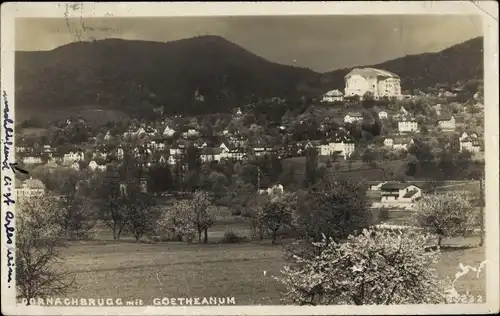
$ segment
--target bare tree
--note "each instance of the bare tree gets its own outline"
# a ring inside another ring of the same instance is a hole
[[[35,199],[21,200],[17,209],[16,226],[17,233],[16,238],[16,274],[17,296],[28,301],[32,299],[64,294],[73,287],[74,281],[68,273],[55,268],[62,259],[60,248],[63,244],[61,238],[66,233],[59,220],[60,212],[58,200],[54,196],[46,195]]]

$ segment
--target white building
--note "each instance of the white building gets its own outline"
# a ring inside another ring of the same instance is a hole
[[[16,187],[16,197],[19,199],[25,198],[29,198],[43,195],[45,192],[45,185],[40,180],[36,179],[34,179],[30,177],[31,178],[24,181],[23,181],[20,185]]]
[[[268,195],[277,194],[282,194],[284,191],[284,187],[280,184],[278,183],[266,189],[259,189],[259,193],[262,194],[267,193]]]
[[[85,160],[84,159],[84,153],[81,151],[79,151],[75,152],[71,151],[68,153],[64,154],[63,158],[63,162],[68,163],[76,162]]]
[[[194,137],[199,136],[199,132],[197,130],[193,129],[190,129],[186,132],[185,132],[182,134],[183,138]]]
[[[357,96],[362,97],[367,93],[371,93],[376,100],[382,97],[401,97],[401,89],[399,76],[388,71],[372,68],[355,68],[345,76],[345,96]]]
[[[221,156],[222,150],[221,148],[204,148],[200,156],[202,162],[208,162],[217,161],[217,162],[221,160]]]
[[[444,115],[443,115],[438,118],[438,126],[444,131],[455,131],[456,125],[456,121],[454,115],[448,115],[450,116]]]
[[[469,133],[465,132],[463,132],[461,136],[459,138],[460,147],[460,151],[464,151],[466,150],[473,153],[477,153],[477,152],[481,151],[481,147],[478,135],[474,132]]]
[[[26,156],[25,158],[24,156],[22,160],[24,164],[38,164],[42,163],[42,158],[39,156]]]
[[[321,100],[321,102],[327,102],[325,103],[332,102],[339,102],[343,101],[343,94],[341,91],[337,90],[333,90],[329,91],[325,94],[323,96]]]
[[[359,122],[363,120],[363,114],[359,112],[350,112],[346,114],[344,118],[344,123],[348,123]]]
[[[416,185],[408,183],[392,182],[388,182],[383,184],[380,188],[381,194],[381,203],[411,203],[415,202],[418,198],[422,196],[422,189]]]
[[[104,137],[104,141],[105,139],[107,141],[112,139],[112,136],[109,131],[108,131]]]
[[[379,113],[378,111],[378,116],[380,120],[387,119],[388,119],[388,113],[385,111],[380,111]]]
[[[418,123],[416,120],[412,119],[407,119],[409,120],[403,120],[398,122],[398,130],[400,133],[413,132],[417,132],[418,130]]]
[[[408,150],[409,147],[414,144],[414,140],[411,138],[402,138],[400,137],[394,138],[389,137],[384,140],[384,146],[390,148],[394,150]]]
[[[163,135],[169,137],[173,136],[174,135],[176,131],[168,126],[166,126],[163,132]]]
[[[106,169],[106,165],[100,165],[94,160],[93,160],[89,163],[88,168],[92,171],[105,171]]]
[[[355,150],[355,143],[347,138],[341,138],[327,144],[319,145],[319,155],[324,156],[328,156],[332,155],[336,153],[345,158],[348,158]]]

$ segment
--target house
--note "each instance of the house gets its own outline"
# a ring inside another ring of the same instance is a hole
[[[80,169],[80,165],[79,162],[76,161],[71,164],[71,168],[77,171],[81,170]]]
[[[225,151],[229,151],[229,148],[223,143],[221,143],[219,147],[220,148]]]
[[[480,152],[481,150],[481,146],[479,138],[477,134],[478,133],[472,132],[463,132],[461,136],[459,137],[460,151],[468,151],[474,153]]]
[[[383,111],[379,111],[378,114],[378,118],[381,120],[388,119],[388,115],[387,111],[381,110]]]
[[[363,120],[363,114],[359,112],[350,112],[346,114],[344,118],[344,123],[351,123],[361,121]]]
[[[433,107],[437,115],[440,116],[441,114],[442,108],[441,104],[437,104]]]
[[[19,184],[15,189],[16,193],[16,197],[19,199],[35,197],[43,195],[45,192],[46,187],[45,186],[40,180],[31,178],[30,176],[30,178],[20,183]]]
[[[24,164],[40,164],[42,163],[42,159],[40,155],[31,155],[29,156],[23,157],[22,161],[23,161]]]
[[[105,140],[107,141],[112,139],[113,138],[110,132],[111,131],[107,131],[106,135],[104,136],[104,140]]]
[[[266,193],[269,195],[277,194],[281,194],[284,192],[284,188],[283,187],[280,183],[276,183],[276,184],[266,189],[259,189],[259,193],[262,194]]]
[[[176,131],[168,126],[166,126],[163,132],[163,135],[168,137],[172,137],[175,133]]]
[[[413,145],[415,141],[411,138],[405,138],[399,137],[391,138],[393,137],[389,137],[384,140],[384,146],[395,150],[408,150],[409,146]]]
[[[124,156],[124,152],[123,148],[119,147],[117,148],[116,148],[115,152],[116,156],[118,159],[122,159]]]
[[[341,91],[337,90],[332,90],[330,91],[329,91],[325,94],[323,96],[321,100],[321,102],[339,102],[343,101],[343,94]]]
[[[199,136],[199,132],[197,130],[193,129],[190,129],[186,132],[185,132],[182,134],[183,138],[194,137]]]
[[[63,162],[66,163],[70,163],[74,162],[83,161],[84,159],[84,155],[83,151],[79,151],[75,152],[71,151],[68,153],[64,154],[63,158]]]
[[[367,93],[371,93],[376,100],[383,97],[401,97],[401,92],[400,79],[398,75],[385,70],[370,68],[355,68],[345,76],[345,96],[357,96],[362,97]]]
[[[440,115],[438,118],[438,126],[444,131],[454,131],[456,127],[456,123],[455,116],[453,115]]]
[[[170,156],[172,156],[181,155],[185,153],[186,149],[184,145],[180,144],[169,149]]]
[[[221,156],[222,150],[221,148],[214,147],[216,148],[208,147],[203,149],[201,154],[200,157],[202,162],[208,162],[217,161],[217,162],[221,160]]]
[[[418,122],[414,119],[404,119],[400,121],[398,121],[398,130],[400,133],[413,132],[418,132]]]
[[[366,182],[368,185],[368,189],[371,191],[380,191],[382,186],[383,185],[387,183],[387,181],[382,182],[376,181],[368,181]]]
[[[381,203],[411,203],[415,201],[422,196],[422,189],[418,186],[414,184],[409,183],[395,182],[387,182],[380,186],[381,196]]]
[[[241,147],[234,147],[227,150],[225,150],[223,149],[221,153],[221,159],[242,160],[246,158],[246,154],[245,150]]]
[[[327,144],[322,144],[318,146],[319,151],[319,155],[324,156],[328,156],[332,155],[336,153],[345,158],[346,160],[355,150],[355,142],[347,137],[337,137],[332,141]]]
[[[469,137],[473,139],[477,139],[478,138],[478,134],[474,132],[468,132],[470,133],[464,132],[463,132],[459,138],[460,142],[461,141],[464,139]]]
[[[92,171],[105,171],[106,169],[106,165],[100,165],[94,160],[93,160],[89,163],[88,168]]]

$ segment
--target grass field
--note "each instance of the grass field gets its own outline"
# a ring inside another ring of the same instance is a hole
[[[63,269],[73,272],[78,286],[69,296],[76,297],[120,297],[124,299],[142,298],[149,305],[154,297],[234,296],[237,304],[280,304],[280,293],[284,288],[271,277],[278,275],[285,263],[282,246],[272,246],[268,240],[262,242],[254,241],[237,244],[218,244],[225,231],[230,230],[237,232],[241,236],[251,236],[248,226],[242,219],[233,221],[225,220],[215,225],[209,234],[209,244],[205,245],[193,244],[189,245],[181,242],[160,242],[153,244],[137,244],[129,237],[124,237],[122,241],[116,243],[109,240],[110,235],[103,234],[95,240],[84,242],[71,242],[68,248],[64,249],[65,259]],[[459,263],[477,267],[484,258],[484,248],[459,248],[444,250],[439,263],[436,268],[440,277],[454,277]],[[464,292],[467,287],[473,293],[485,296],[484,274],[479,280],[467,275],[457,283],[457,289]],[[456,246],[478,244],[477,238],[448,240],[443,243]]]

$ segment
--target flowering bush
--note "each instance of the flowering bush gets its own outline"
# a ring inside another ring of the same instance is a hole
[[[191,209],[191,205],[190,201],[186,200],[178,200],[174,202],[174,206],[162,214],[159,218],[157,222],[157,229],[160,231],[166,231],[176,236],[195,235],[196,229],[190,217],[192,213]]]
[[[18,297],[27,299],[65,294],[74,284],[74,280],[70,278],[69,274],[59,269],[54,269],[62,260],[59,248],[63,245],[62,240],[65,230],[60,221],[62,212],[58,199],[51,195],[47,194],[40,197],[19,201],[16,218],[16,284]]]
[[[333,239],[324,237],[320,242],[312,243],[316,250],[316,257],[308,257],[294,256],[296,262],[291,266],[286,266],[282,271],[282,276],[275,278],[285,285],[286,291],[283,297],[298,305],[341,304],[402,304],[439,303],[444,301],[444,286],[437,278],[432,265],[436,263],[439,255],[439,250],[432,250],[427,247],[432,237],[413,231],[392,231],[381,229],[365,229],[362,234],[349,236],[345,242],[337,243]]]

